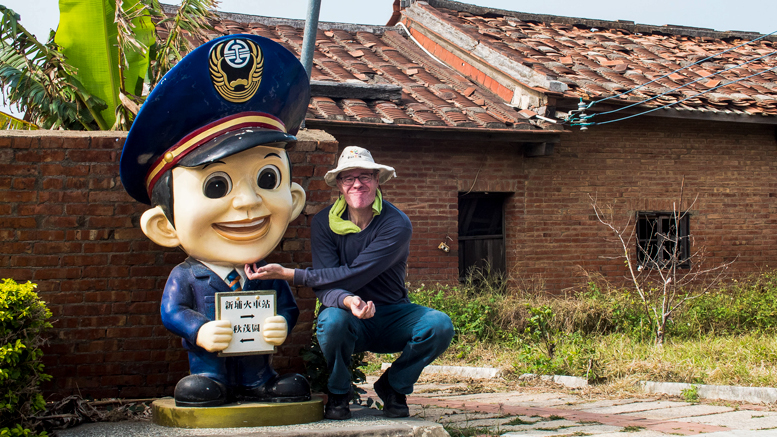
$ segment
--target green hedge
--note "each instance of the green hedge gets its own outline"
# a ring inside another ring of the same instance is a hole
[[[47,320],[52,314],[34,291],[36,285],[31,283],[19,284],[10,279],[4,279],[0,287],[0,437],[35,436],[47,436],[33,416],[37,413],[45,409],[45,402],[39,388],[41,382],[49,380],[51,377],[43,372],[42,353],[40,348],[44,341],[43,332],[52,326]]]

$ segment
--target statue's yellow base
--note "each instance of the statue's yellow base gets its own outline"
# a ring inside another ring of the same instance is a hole
[[[220,428],[243,427],[276,426],[308,423],[322,420],[324,397],[313,395],[311,401],[286,403],[260,403],[256,402],[231,404],[217,407],[176,407],[174,399],[168,398],[157,400],[152,403],[153,422],[163,426],[185,428]]]

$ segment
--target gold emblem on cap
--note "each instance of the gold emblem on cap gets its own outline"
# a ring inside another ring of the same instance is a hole
[[[229,102],[240,103],[248,101],[257,91],[261,82],[263,71],[263,55],[260,47],[252,39],[242,38],[233,38],[221,42],[212,47],[209,59],[209,69],[212,82],[218,94]]]

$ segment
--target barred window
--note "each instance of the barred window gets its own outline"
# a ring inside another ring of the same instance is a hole
[[[679,216],[671,212],[637,212],[637,258],[639,265],[654,268],[666,268],[674,266],[680,268],[690,268],[689,215],[685,213]]]

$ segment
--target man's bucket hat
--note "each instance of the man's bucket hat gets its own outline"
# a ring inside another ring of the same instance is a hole
[[[326,184],[332,187],[338,186],[336,180],[338,175],[344,171],[359,168],[375,170],[379,170],[378,180],[381,185],[397,175],[393,167],[375,163],[371,153],[366,149],[354,146],[349,146],[344,149],[339,158],[337,167],[327,172],[324,177]]]

